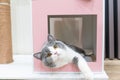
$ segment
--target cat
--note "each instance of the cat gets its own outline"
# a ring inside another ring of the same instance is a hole
[[[94,80],[93,78],[93,74],[86,61],[84,58],[85,54],[85,51],[84,50],[71,45],[69,45],[62,41],[56,40],[52,35],[48,35],[48,40],[44,45],[41,52],[35,53],[33,56],[38,59],[41,60],[44,65],[50,68],[59,68],[68,64],[69,63],[73,63],[77,65],[77,66],[81,71],[84,75],[86,80]]]

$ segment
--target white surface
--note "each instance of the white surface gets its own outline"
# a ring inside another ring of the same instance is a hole
[[[66,79],[71,80],[80,80],[80,78],[84,78],[83,77],[82,73],[81,75],[77,73],[58,73],[60,74],[56,73],[50,73],[52,74],[48,73],[50,74],[44,73],[37,73],[33,72],[33,62],[32,58],[33,59],[32,55],[14,55],[14,62],[9,64],[1,64],[0,67],[0,79],[29,79],[36,80],[34,79],[45,80],[49,80],[47,79],[52,80],[68,80]],[[99,73],[101,72],[97,73],[94,73],[95,76],[95,80],[108,80],[107,77],[106,73],[104,72]]]
[[[12,31],[12,37],[13,53],[20,54],[29,54],[33,52],[33,43],[32,34],[33,36],[32,31],[32,10],[31,5],[32,1],[30,0],[10,0],[11,2],[11,15]]]

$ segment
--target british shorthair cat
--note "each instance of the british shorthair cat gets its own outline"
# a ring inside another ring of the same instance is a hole
[[[59,68],[66,65],[70,63],[76,64],[77,67],[78,65],[78,67],[84,75],[86,80],[94,80],[93,77],[93,73],[89,67],[87,63],[87,62],[84,57],[86,56],[85,53],[86,52],[82,49],[72,45],[69,45],[62,41],[56,40],[52,35],[48,35],[48,40],[44,45],[41,52],[36,53],[35,52],[34,57],[42,61],[42,63],[46,66],[50,68]]]

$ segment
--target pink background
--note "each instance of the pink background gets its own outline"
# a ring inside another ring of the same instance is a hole
[[[97,15],[97,45],[95,46],[97,46],[96,50],[97,48],[96,55],[97,53],[97,58],[96,62],[90,62],[88,63],[92,70],[97,72],[102,71],[102,49],[103,31],[103,0],[35,0],[32,2],[33,14],[33,31],[34,47],[34,53],[41,51],[42,44],[47,40],[48,30],[48,20],[47,16],[50,15],[88,15],[92,14]],[[41,72],[49,72],[53,71],[60,72],[75,72],[79,71],[74,65],[70,64],[67,65],[61,68],[57,69],[50,69],[42,65],[41,61],[34,59],[34,71]]]

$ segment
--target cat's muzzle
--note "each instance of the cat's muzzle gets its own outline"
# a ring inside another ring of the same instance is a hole
[[[52,58],[50,57],[49,57],[45,59],[43,63],[44,63],[44,65],[50,68],[52,68],[56,67],[55,63],[54,63]]]

